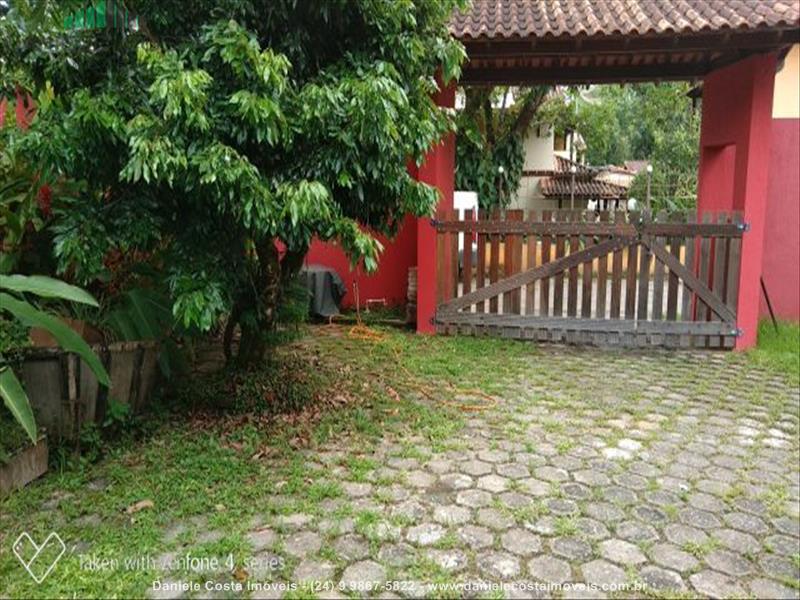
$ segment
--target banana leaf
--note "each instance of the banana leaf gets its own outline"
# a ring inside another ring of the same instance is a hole
[[[91,294],[80,288],[50,277],[35,275],[30,276],[16,275],[0,275],[0,287],[16,292],[31,293],[41,297],[57,298],[89,305],[98,308],[98,303]]]
[[[108,387],[111,382],[108,374],[99,359],[88,345],[81,337],[58,318],[37,309],[29,303],[15,298],[7,294],[0,293],[0,308],[9,312],[29,326],[37,326],[46,329],[57,341],[64,351],[76,353],[84,360],[94,373],[100,383]]]
[[[27,396],[22,386],[10,367],[4,367],[0,369],[0,393],[6,406],[31,439],[32,443],[36,442],[37,430],[32,410]]]

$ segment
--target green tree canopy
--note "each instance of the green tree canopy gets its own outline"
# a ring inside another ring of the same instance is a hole
[[[11,152],[35,165],[44,181],[68,177],[81,181],[84,191],[73,202],[55,207],[55,253],[61,270],[83,284],[105,276],[104,257],[111,251],[142,252],[157,259],[169,284],[175,316],[185,325],[206,329],[229,311],[229,334],[235,324],[242,326],[241,359],[248,363],[264,355],[264,334],[272,328],[283,289],[299,268],[313,237],[338,241],[353,259],[372,269],[376,267],[381,245],[359,225],[391,234],[405,213],[430,214],[437,191],[412,179],[405,168],[409,159],[419,162],[428,148],[453,126],[447,114],[432,103],[437,72],[445,82],[457,76],[465,53],[445,27],[458,0],[329,0],[323,1],[259,0],[139,0],[125,3],[139,18],[141,29],[131,35],[117,30],[64,30],[55,3],[37,11],[21,1],[0,22],[0,85],[7,92],[20,85],[33,90],[52,83],[53,99],[42,105],[29,132],[5,130],[3,141]]]

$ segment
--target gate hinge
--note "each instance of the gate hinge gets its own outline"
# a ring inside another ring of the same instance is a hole
[[[737,224],[738,229],[744,232],[749,232],[751,228],[751,226],[749,222],[743,222],[745,223],[741,223]]]
[[[430,223],[432,227],[437,228],[440,223],[440,221],[435,218],[431,218]]]
[[[430,317],[429,320],[429,324],[431,325],[435,325],[436,319],[435,321],[435,317]]]
[[[738,338],[742,337],[744,334],[744,330],[741,328],[737,328],[733,330],[732,329],[731,334]]]

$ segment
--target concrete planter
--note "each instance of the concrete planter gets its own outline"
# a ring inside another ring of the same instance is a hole
[[[153,341],[117,342],[108,346],[94,345],[93,349],[100,357],[110,376],[112,384],[110,389],[100,386],[95,376],[85,363],[76,355],[64,352],[57,348],[35,348],[28,351],[20,369],[21,378],[31,402],[38,426],[46,429],[51,440],[74,440],[78,438],[83,427],[92,423],[100,423],[104,420],[109,398],[130,406],[133,413],[139,412],[147,405],[158,376],[158,345]]]
[[[0,464],[0,498],[4,498],[17,489],[21,488],[45,473],[48,467],[48,446],[46,436],[41,436],[35,445],[26,447],[14,454],[8,463]]]

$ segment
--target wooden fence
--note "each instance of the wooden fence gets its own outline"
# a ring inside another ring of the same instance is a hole
[[[738,213],[705,213],[699,221],[694,214],[657,214],[654,219],[647,213],[560,211],[529,212],[510,210],[475,219],[471,210],[461,216],[455,211],[440,212],[433,222],[437,230],[438,302],[435,323],[441,333],[490,334],[541,340],[605,345],[732,348],[737,335],[736,312],[742,234],[747,230]]]

